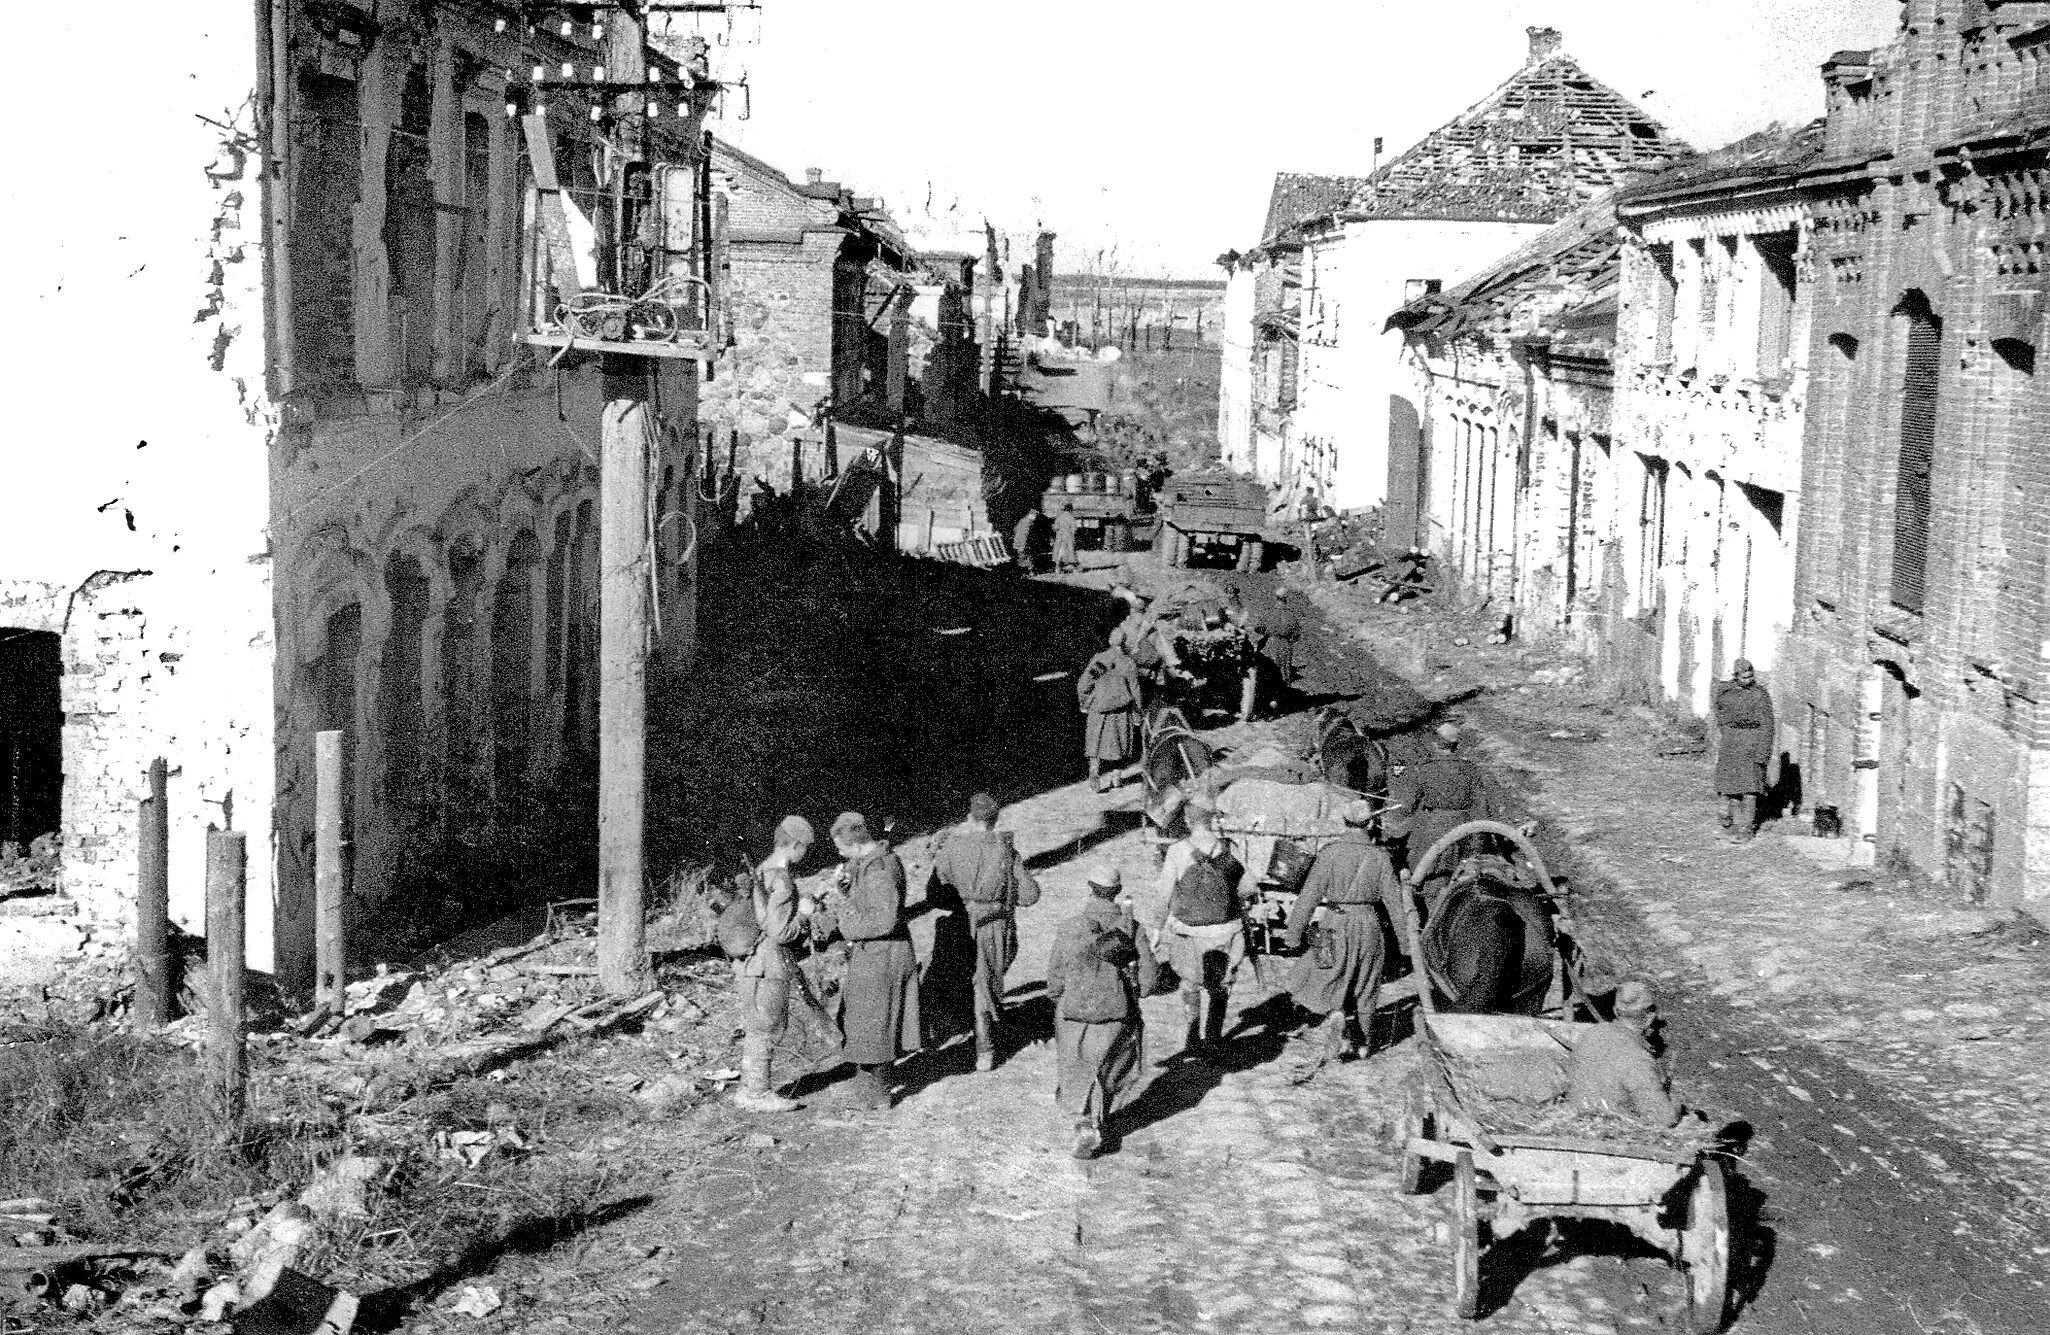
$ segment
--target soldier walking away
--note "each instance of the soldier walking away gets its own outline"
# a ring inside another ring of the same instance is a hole
[[[1167,848],[1160,877],[1165,906],[1154,944],[1180,978],[1186,1021],[1183,1055],[1194,1060],[1208,1055],[1221,1043],[1230,984],[1246,956],[1244,868],[1218,830],[1215,806],[1193,798],[1183,809],[1190,834]]]
[[[1109,761],[1114,772],[1136,758],[1139,713],[1142,700],[1138,665],[1127,648],[1125,630],[1121,627],[1112,630],[1108,647],[1089,660],[1077,682],[1078,705],[1087,716],[1085,748],[1092,791],[1105,792],[1116,779],[1102,774],[1103,762]]]
[[[1036,507],[1026,511],[1015,527],[1013,540],[1014,558],[1019,569],[1027,574],[1036,573],[1038,566],[1036,545],[1042,514]]]
[[[1375,805],[1363,800],[1350,803],[1342,813],[1346,831],[1318,852],[1289,917],[1285,940],[1290,952],[1302,950],[1293,992],[1296,1004],[1322,1017],[1303,1039],[1306,1049],[1293,1078],[1299,1083],[1309,1080],[1327,1061],[1354,1056],[1360,1044],[1371,1054],[1378,991],[1387,961],[1389,922],[1401,921],[1403,891],[1388,854],[1370,837]]]
[[[1079,522],[1072,502],[1064,501],[1059,512],[1053,519],[1052,560],[1056,571],[1063,574],[1079,567],[1076,544]]]
[[[1289,591],[1279,587],[1274,594],[1274,605],[1259,618],[1257,642],[1264,682],[1260,695],[1276,709],[1282,707],[1298,676],[1298,645],[1303,629],[1301,620],[1291,605]]]
[[[935,856],[934,871],[942,885],[958,896],[966,909],[976,953],[973,981],[976,1070],[986,1072],[994,1068],[1005,990],[1005,976],[1019,951],[1015,911],[1037,904],[1041,890],[1015,848],[1012,834],[995,829],[1002,808],[990,793],[977,793],[970,799],[968,820],[947,832]]]
[[[1737,842],[1749,842],[1756,833],[1759,797],[1767,790],[1766,773],[1776,742],[1776,719],[1771,694],[1757,681],[1751,662],[1740,657],[1733,665],[1733,678],[1717,687],[1713,710],[1719,736],[1715,777],[1717,793],[1724,799],[1721,824]]]
[[[794,814],[778,824],[772,854],[757,866],[752,907],[760,933],[751,953],[735,962],[743,1026],[740,1085],[733,1102],[744,1111],[767,1113],[789,1112],[802,1105],[775,1093],[770,1080],[774,1047],[786,1030],[792,985],[801,986],[793,947],[804,938],[815,905],[797,891],[792,869],[807,856],[815,837],[811,824]]]
[[[1468,821],[1490,818],[1491,808],[1480,768],[1456,754],[1462,737],[1458,726],[1449,722],[1439,725],[1434,734],[1436,754],[1419,763],[1409,765],[1390,787],[1390,834],[1405,834],[1405,861],[1411,866],[1445,833]]]
[[[1658,1021],[1655,998],[1648,984],[1632,980],[1618,988],[1613,1006],[1614,1020],[1590,1028],[1575,1044],[1569,1066],[1567,1099],[1577,1108],[1632,1116],[1661,1129],[1673,1127],[1680,1121],[1681,1109],[1671,1097],[1668,1076],[1654,1053],[1651,1036]]]
[[[854,1107],[889,1108],[892,1094],[883,1073],[900,1057],[916,1050],[919,1039],[915,951],[904,921],[906,874],[899,858],[871,834],[864,816],[846,811],[831,826],[832,841],[844,861],[835,878],[840,891],[835,907],[835,926],[848,945],[842,1012],[846,1057],[858,1068],[846,1095]]]
[[[1156,989],[1159,965],[1143,933],[1138,931],[1121,893],[1121,876],[1115,867],[1097,866],[1086,875],[1092,899],[1060,928],[1049,959],[1046,992],[1053,1005],[1057,1062],[1056,1105],[1075,1123],[1074,1157],[1092,1158],[1101,1146],[1103,1129],[1121,1102],[1136,1087],[1144,1058],[1143,1023],[1138,1000]]]

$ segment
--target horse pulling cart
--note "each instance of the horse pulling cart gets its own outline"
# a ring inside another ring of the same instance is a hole
[[[1575,1114],[1563,1105],[1571,1053],[1579,1038],[1597,1026],[1534,1016],[1447,1013],[1439,1007],[1435,987],[1421,987],[1418,1031],[1422,1053],[1422,1075],[1396,1133],[1402,1192],[1421,1192],[1426,1162],[1448,1163],[1452,1173],[1454,1307],[1459,1317],[1477,1317],[1484,1246],[1543,1219],[1598,1219],[1621,1225],[1671,1259],[1685,1277],[1687,1326],[1698,1335],[1711,1335],[1723,1325],[1731,1250],[1727,1183],[1714,1146],[1690,1134],[1630,1123],[1606,1114]],[[1428,960],[1416,913],[1406,923],[1414,959]]]

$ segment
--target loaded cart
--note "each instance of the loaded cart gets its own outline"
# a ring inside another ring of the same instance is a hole
[[[1685,1276],[1687,1326],[1699,1335],[1719,1331],[1723,1325],[1731,1250],[1727,1188],[1718,1145],[1694,1130],[1666,1130],[1603,1113],[1576,1113],[1563,1104],[1571,1049],[1594,1025],[1526,1016],[1443,1013],[1426,987],[1418,1023],[1423,1068],[1397,1132],[1403,1192],[1420,1192],[1427,1161],[1447,1163],[1452,1171],[1454,1310],[1465,1318],[1477,1317],[1484,1245],[1543,1219],[1586,1218],[1617,1222],[1669,1257]],[[1407,926],[1416,958],[1422,950],[1414,914]]]

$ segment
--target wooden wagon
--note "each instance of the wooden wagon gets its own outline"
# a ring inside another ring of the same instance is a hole
[[[1495,1240],[1542,1219],[1587,1218],[1617,1222],[1669,1257],[1685,1276],[1687,1326],[1701,1335],[1722,1329],[1731,1249],[1726,1180],[1713,1146],[1662,1142],[1648,1127],[1641,1139],[1527,1133],[1486,1124],[1481,1070],[1514,1071],[1527,1089],[1550,1084],[1563,1091],[1567,1059],[1578,1036],[1595,1026],[1533,1017],[1438,1014],[1425,988],[1419,1030],[1425,1062],[1422,1079],[1398,1128],[1402,1191],[1419,1193],[1427,1160],[1448,1163],[1452,1170],[1454,1310],[1467,1319],[1478,1315],[1484,1232]]]

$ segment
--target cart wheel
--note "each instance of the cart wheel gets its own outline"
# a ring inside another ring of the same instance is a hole
[[[1462,1152],[1457,1155],[1454,1165],[1454,1239],[1454,1297],[1455,1315],[1472,1320],[1478,1315],[1480,1242],[1476,1171],[1471,1154]]]
[[[1394,1148],[1400,1157],[1398,1190],[1404,1195],[1415,1195],[1420,1193],[1425,1162],[1425,1157],[1410,1150],[1411,1141],[1428,1137],[1429,1117],[1418,1099],[1412,1096],[1408,1108],[1396,1124],[1398,1141]]]
[[[1712,1160],[1703,1163],[1688,1203],[1687,1222],[1681,1233],[1680,1261],[1686,1285],[1688,1327],[1698,1335],[1714,1335],[1723,1328],[1731,1247],[1726,1178],[1720,1164]]]

